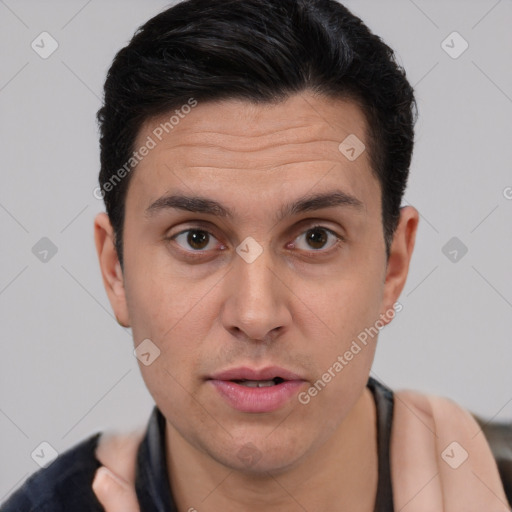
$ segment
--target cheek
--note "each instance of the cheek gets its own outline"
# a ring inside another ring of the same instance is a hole
[[[184,293],[184,288],[171,279],[165,281],[157,278],[156,274],[148,279],[132,282],[129,288],[129,306],[135,347],[144,340],[149,339],[154,343],[160,352],[151,364],[146,365],[139,361],[139,367],[144,381],[155,402],[170,420],[177,411],[192,410],[191,415],[200,413],[194,406],[193,398],[198,383],[194,380],[201,357],[199,340],[205,337],[200,331],[202,324],[193,319],[202,318],[202,305],[198,301],[196,294]],[[179,418],[175,418],[173,422],[179,423]]]
[[[328,431],[333,431],[354,405],[366,385],[375,354],[378,332],[374,326],[379,317],[379,289],[368,283],[365,287],[360,279],[351,281],[346,281],[331,290],[324,291],[321,302],[317,298],[318,325],[322,324],[324,335],[319,337],[311,351],[311,359],[315,361],[318,373],[308,389],[299,397],[299,402],[309,409],[309,417],[322,417],[324,428]]]
[[[314,414],[323,414],[326,409],[333,413],[324,419],[333,429],[354,404],[361,391],[366,385],[375,354],[378,332],[374,327],[379,317],[382,288],[376,275],[378,271],[370,269],[366,272],[350,272],[348,278],[341,278],[336,284],[332,283],[330,287],[323,287],[322,291],[309,299],[317,318],[310,317],[309,321],[314,321],[324,335],[318,336],[310,355],[318,371],[315,381],[303,397],[303,402],[311,402],[305,407],[310,407]]]
[[[205,408],[197,405],[201,403],[197,396],[195,388],[186,380],[187,375],[181,371],[185,367],[178,364],[169,364],[169,357],[160,357],[149,366],[139,365],[144,382],[155,403],[169,422],[186,437],[188,431],[195,431],[196,426],[208,424],[210,419]],[[178,357],[172,353],[173,362],[179,363]]]
[[[194,306],[195,293],[191,293],[191,284],[187,283],[186,279],[176,278],[168,273],[163,272],[153,264],[151,273],[148,269],[139,266],[127,265],[126,280],[125,284],[127,300],[135,341],[141,338],[153,338],[157,341],[161,342],[187,318]]]
[[[379,316],[383,291],[383,285],[377,269],[373,270],[369,265],[361,265],[356,269],[351,269],[327,286],[323,286],[316,294],[307,294],[309,307],[318,315],[317,323],[324,323],[326,328],[324,330],[338,349],[347,344],[363,330],[373,325]]]
[[[211,285],[191,283],[189,279],[174,276],[156,270],[150,274],[145,272],[126,273],[134,279],[127,279],[126,290],[134,342],[136,346],[144,340],[149,339],[159,348],[160,354],[156,361],[185,385],[190,381],[190,375],[196,375],[195,368],[201,359],[202,341],[207,338],[210,323],[208,319],[211,314],[211,306],[208,292]],[[165,381],[169,376],[163,368],[161,372]],[[141,366],[142,372],[146,371],[147,367]]]

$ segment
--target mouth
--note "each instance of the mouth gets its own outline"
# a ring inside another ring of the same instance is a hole
[[[281,383],[287,381],[281,377],[277,377],[271,380],[244,380],[246,379],[238,380],[230,380],[235,383],[246,387],[254,388],[258,387],[258,388],[275,386]]]
[[[260,369],[255,369],[248,367],[239,367],[226,370],[214,374],[208,379],[217,380],[244,382],[274,382],[278,384],[283,381],[306,380],[296,373],[281,367],[275,366],[270,366]]]
[[[222,398],[233,408],[242,412],[258,413],[275,411],[285,406],[305,383],[307,381],[295,373],[279,367],[269,367],[259,370],[246,367],[227,370],[216,374],[207,379]]]

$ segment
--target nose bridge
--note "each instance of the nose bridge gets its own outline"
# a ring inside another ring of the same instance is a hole
[[[275,274],[272,270],[272,256],[268,246],[264,247],[253,239],[244,241],[237,249],[239,260],[235,263],[236,285],[239,297],[243,299],[247,306],[259,308],[269,308],[273,307],[275,278]]]
[[[229,329],[237,328],[253,339],[264,339],[271,332],[284,325],[288,318],[285,305],[281,298],[280,282],[273,267],[273,258],[270,250],[249,237],[238,246],[233,270],[230,274],[229,289],[225,306],[225,327]]]

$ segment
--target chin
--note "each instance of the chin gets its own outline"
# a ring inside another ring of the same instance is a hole
[[[232,442],[226,448],[227,452],[219,453],[217,444],[211,447],[216,453],[209,451],[212,457],[229,469],[255,477],[259,476],[267,478],[269,474],[276,475],[284,473],[296,466],[314,449],[313,443],[307,444],[309,440],[303,439],[300,444],[295,436],[287,439],[279,438],[272,440],[263,436],[259,438],[248,436],[241,440]]]

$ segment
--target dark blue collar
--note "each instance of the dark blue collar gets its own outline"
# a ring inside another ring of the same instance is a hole
[[[139,448],[137,456],[136,477],[135,485],[140,508],[144,512],[178,512],[171,494],[166,461],[165,418],[156,405],[150,417],[145,435]]]

